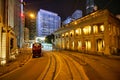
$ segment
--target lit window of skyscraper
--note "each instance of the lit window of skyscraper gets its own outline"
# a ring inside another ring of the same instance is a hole
[[[37,15],[37,36],[39,37],[43,37],[51,34],[59,28],[61,23],[61,19],[58,15],[58,14],[48,11],[41,9],[40,10]]]

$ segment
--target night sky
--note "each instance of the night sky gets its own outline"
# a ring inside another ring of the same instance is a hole
[[[36,14],[38,10],[39,11],[41,9],[43,9],[57,13],[62,19],[63,20],[67,18],[67,17],[72,15],[72,14],[76,9],[80,9],[83,10],[83,14],[85,11],[82,9],[85,9],[85,1],[83,0],[24,0],[26,3],[25,8],[27,11],[36,12]],[[95,0],[95,2],[99,9],[106,9],[106,8],[114,14],[120,14],[120,0]]]

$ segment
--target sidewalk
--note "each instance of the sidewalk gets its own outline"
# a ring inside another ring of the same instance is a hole
[[[11,71],[12,71],[18,68],[18,67],[22,67],[31,57],[32,53],[31,55],[31,49],[27,48],[22,49],[24,48],[18,50],[21,51],[19,53],[16,57],[16,59],[11,61],[8,63],[4,65],[1,65],[0,68],[0,76],[10,72]]]
[[[63,50],[60,51],[63,52],[61,51],[66,52],[71,52],[81,54],[85,55],[98,56],[111,59],[118,60],[120,60],[120,55],[101,55],[95,54],[83,53],[75,51]]]
[[[118,60],[120,60],[120,56],[110,55],[111,56],[107,56],[107,58]]]

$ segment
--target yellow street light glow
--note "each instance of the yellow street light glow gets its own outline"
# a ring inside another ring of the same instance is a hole
[[[32,13],[30,13],[30,17],[33,18],[35,18],[35,15]]]

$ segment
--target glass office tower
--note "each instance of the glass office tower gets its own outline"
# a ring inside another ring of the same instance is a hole
[[[58,14],[48,11],[41,9],[40,10],[37,15],[37,37],[43,37],[51,34],[59,28],[61,23],[61,19],[58,15]]]

